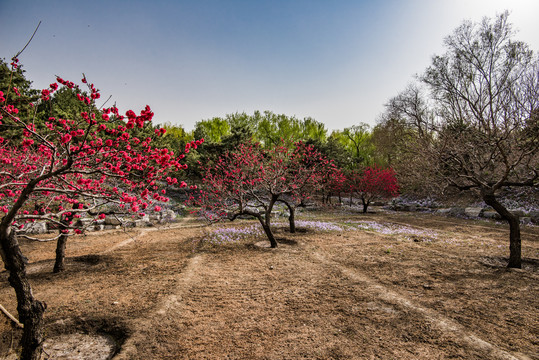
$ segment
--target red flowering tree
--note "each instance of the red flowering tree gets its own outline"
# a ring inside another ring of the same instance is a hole
[[[348,184],[347,179],[345,175],[341,169],[335,167],[332,171],[326,172],[324,177],[321,182],[321,188],[320,190],[323,204],[327,203],[330,204],[331,202],[331,197],[335,195],[338,196],[339,203],[340,205],[342,201],[341,194],[348,190]]]
[[[269,170],[272,181],[268,176],[268,170],[265,163],[265,154],[258,144],[241,144],[235,152],[229,152],[220,157],[214,165],[203,170],[204,176],[202,180],[203,188],[199,193],[197,198],[191,197],[189,202],[201,207],[200,213],[210,222],[216,222],[226,219],[232,221],[243,215],[254,217],[259,221],[273,248],[277,247],[277,243],[271,230],[271,212],[279,195],[273,196],[265,190],[268,186],[272,191],[277,192],[280,187],[275,177],[281,172],[277,169]]]
[[[32,117],[21,116],[17,107],[7,101],[5,95],[0,92],[0,116],[1,126],[21,129],[23,137],[22,141],[0,138],[0,215],[0,252],[9,276],[9,282],[16,292],[19,319],[23,326],[21,359],[39,359],[42,353],[43,331],[43,315],[47,304],[34,298],[26,273],[26,259],[19,246],[18,236],[23,235],[29,224],[35,221],[45,221],[59,227],[61,236],[68,236],[82,230],[74,228],[74,219],[84,214],[94,214],[96,219],[105,217],[99,209],[114,204],[123,209],[138,214],[152,209],[159,210],[154,202],[168,200],[158,190],[160,183],[187,185],[183,182],[167,176],[168,171],[186,167],[180,163],[184,155],[177,155],[167,149],[154,148],[152,141],[165,133],[164,129],[156,129],[152,135],[145,138],[138,138],[133,135],[137,129],[153,129],[151,122],[154,114],[148,105],[138,114],[131,110],[122,115],[115,106],[99,110],[95,103],[100,98],[100,94],[93,84],[88,84],[87,92],[77,91],[72,94],[88,108],[73,118],[67,119],[50,117],[41,128],[37,126]],[[42,90],[40,102],[47,103],[55,91],[62,87],[78,89],[77,84],[58,78],[48,88]]]
[[[392,168],[383,169],[375,166],[373,167],[368,167],[361,173],[354,172],[350,174],[349,178],[351,191],[355,193],[361,198],[363,206],[363,212],[366,213],[369,205],[373,200],[386,199],[392,198],[398,196],[399,186],[394,172]]]
[[[313,195],[324,187],[326,180],[332,178],[337,172],[335,164],[324,156],[311,145],[307,145],[302,142],[298,142],[292,150],[281,148],[278,153],[283,155],[275,158],[279,159],[283,157],[283,161],[275,164],[275,160],[271,160],[267,168],[278,168],[283,170],[280,175],[285,180],[281,180],[286,187],[286,191],[282,191],[279,197],[279,201],[285,204],[289,211],[289,228],[291,233],[295,233],[295,210],[301,206],[306,206],[305,202],[313,197]]]
[[[216,164],[206,169],[203,181],[204,186],[197,199],[192,198],[191,202],[201,207],[201,212],[209,221],[216,222],[224,219],[233,220],[242,215],[247,215],[258,219],[265,232],[272,247],[278,247],[271,229],[271,214],[276,202],[282,202],[288,207],[290,214],[289,219],[291,232],[295,232],[295,209],[302,204],[318,190],[327,174],[334,171],[335,167],[332,161],[328,160],[312,147],[299,142],[292,151],[285,146],[277,146],[267,150],[261,149],[258,144],[239,145],[237,151],[227,153],[218,160]]]

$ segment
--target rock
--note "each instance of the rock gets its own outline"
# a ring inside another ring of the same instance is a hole
[[[161,216],[160,214],[157,214],[149,216],[149,221],[153,223],[159,223],[161,220]]]
[[[47,223],[43,221],[36,221],[38,222],[29,223],[25,224],[24,228],[23,228],[27,233],[32,234],[44,234],[48,232]]]
[[[539,224],[539,211],[530,211],[529,214],[528,214],[532,222],[536,224]]]
[[[480,215],[484,218],[490,219],[494,219],[498,220],[502,218],[501,217],[496,211],[492,210],[485,210],[487,211],[482,211],[484,212]]]
[[[105,225],[111,225],[115,226],[120,225],[123,223],[117,217],[108,215],[105,218]]]
[[[442,215],[449,215],[452,209],[450,208],[441,208],[437,210],[436,209],[436,213]]]
[[[480,216],[483,210],[483,208],[477,207],[467,207],[466,209],[465,207],[464,213],[466,216],[475,218]]]
[[[139,219],[134,221],[134,226],[137,227],[148,227],[150,225],[149,220],[147,221],[143,219]]]
[[[508,209],[509,211],[515,215],[520,216],[518,217],[523,217],[525,216],[525,212],[523,210],[517,209]]]
[[[176,214],[173,210],[167,209],[168,210],[163,210],[161,213],[163,223],[164,222],[170,222],[176,219],[177,215]]]
[[[440,215],[453,216],[461,216],[465,214],[465,209],[463,208],[457,207],[453,207],[451,208],[441,208],[436,210],[436,213]]]
[[[92,218],[81,218],[76,222],[76,226],[78,227],[85,228],[93,224],[94,223],[94,219]]]
[[[94,226],[93,230],[96,231],[103,231],[105,229],[105,225],[103,224],[98,224]]]

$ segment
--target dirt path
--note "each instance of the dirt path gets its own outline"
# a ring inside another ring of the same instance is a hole
[[[139,331],[125,344],[124,349],[115,359],[168,358],[203,359],[282,359],[287,358],[332,359],[442,359],[447,358],[478,359],[525,360],[533,358],[520,352],[509,351],[502,345],[491,342],[455,320],[380,281],[359,268],[341,263],[341,254],[332,252],[329,247],[303,241],[299,244],[287,243],[274,250],[255,247],[227,249],[192,257],[184,271],[179,275],[175,290],[138,324]],[[148,347],[147,339],[170,335],[174,338]],[[351,247],[344,247],[349,254],[356,251]]]

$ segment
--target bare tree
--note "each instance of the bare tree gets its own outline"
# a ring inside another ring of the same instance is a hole
[[[420,79],[430,90],[435,118],[419,133],[422,140],[422,148],[426,156],[430,156],[431,165],[435,166],[437,175],[447,183],[461,190],[477,189],[485,203],[491,206],[510,225],[510,248],[509,267],[521,268],[521,245],[519,217],[501,204],[497,197],[498,191],[504,187],[530,186],[539,187],[539,143],[538,118],[539,100],[538,61],[525,43],[512,40],[513,32],[506,12],[493,19],[484,18],[480,23],[465,22],[444,40],[448,51],[443,55],[434,57],[430,65]]]

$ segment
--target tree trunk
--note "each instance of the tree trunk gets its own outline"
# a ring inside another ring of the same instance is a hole
[[[10,228],[0,230],[1,254],[7,271],[9,275],[8,280],[10,284],[15,290],[17,301],[17,308],[19,316],[19,321],[24,325],[21,343],[22,350],[21,355],[21,360],[39,360],[42,354],[43,332],[44,328],[43,315],[46,308],[46,303],[34,299],[31,287],[26,274],[26,260],[21,251],[14,233]]]
[[[349,206],[352,207],[352,199],[353,193],[350,193]]]
[[[367,213],[367,209],[370,203],[370,200],[366,201],[364,200],[366,199],[362,198],[363,209],[363,213]]]
[[[262,225],[268,239],[269,239],[271,248],[277,248],[278,245],[272,232],[270,227],[265,224]]]
[[[341,192],[338,192],[339,205],[343,205],[342,204]]]
[[[289,229],[290,233],[294,233],[296,232],[295,223],[295,209],[291,205],[286,202],[285,203],[289,211]]]
[[[53,271],[54,273],[58,273],[64,271],[65,269],[65,253],[68,236],[63,234],[58,238],[57,242],[56,253],[56,257],[54,266]]]
[[[73,220],[73,215],[72,215],[65,218],[59,228],[60,236],[57,241],[56,254],[55,264],[53,269],[53,273],[57,273],[61,272],[65,270],[65,253],[68,236],[67,234],[63,234],[63,231],[68,231],[70,222]],[[72,207],[75,208],[75,205]]]
[[[257,216],[256,216],[262,226],[267,237],[270,242],[270,244],[271,248],[275,248],[277,247],[277,243],[271,230],[270,226],[267,225],[265,220],[259,215]]]
[[[260,217],[259,219],[261,222],[265,232],[270,242],[271,246],[271,248],[275,248],[277,247],[277,243],[275,239],[271,230],[271,213],[274,205],[278,198],[278,196],[276,195],[272,195],[272,197],[266,209],[264,223]]]
[[[505,208],[502,204],[498,202],[493,191],[483,190],[481,191],[483,199],[487,205],[491,206],[502,218],[508,221],[510,229],[510,240],[509,247],[510,253],[508,267],[511,268],[521,268],[521,248],[520,225],[519,216],[512,213]]]

